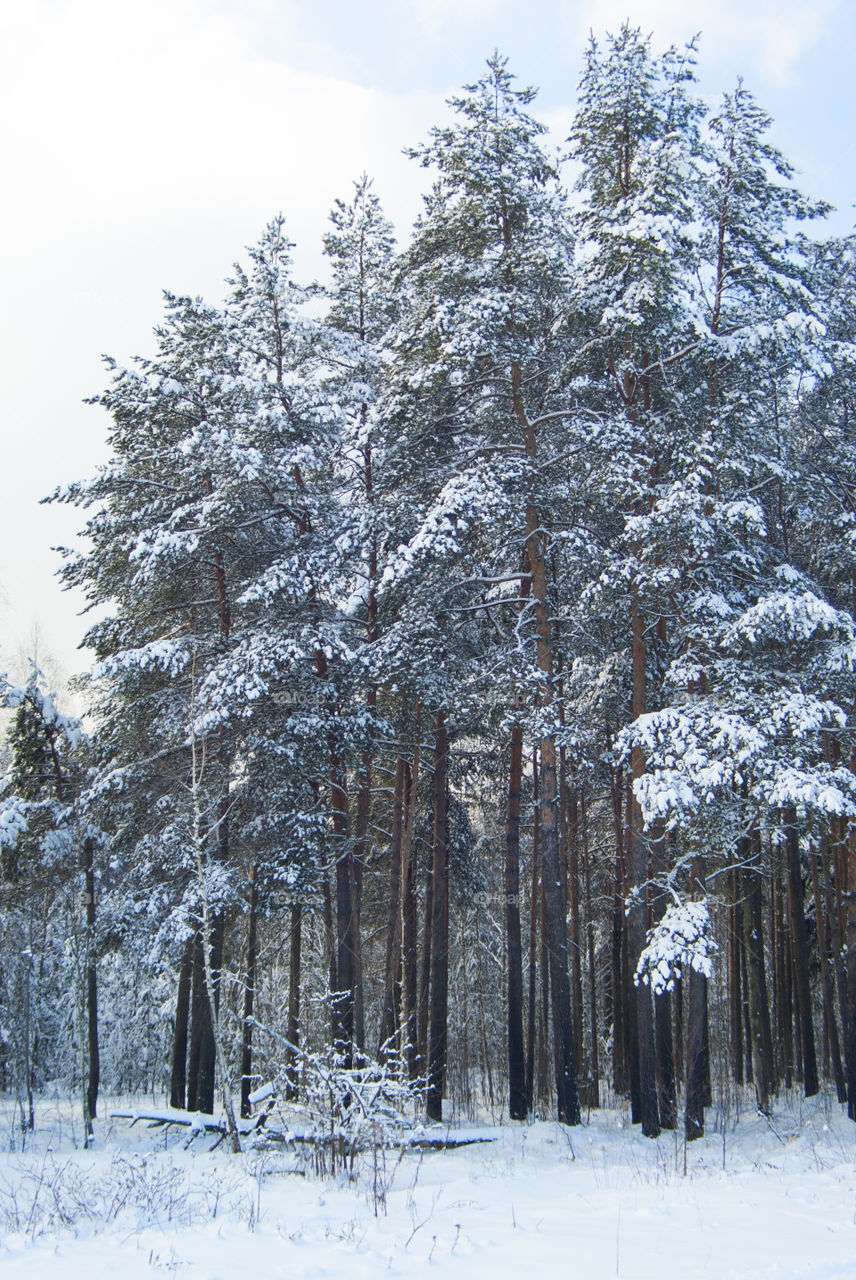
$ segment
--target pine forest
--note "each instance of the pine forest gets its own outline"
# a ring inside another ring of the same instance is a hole
[[[97,404],[110,414],[109,459],[91,479],[72,480],[47,500],[76,507],[83,539],[58,572],[88,600],[90,671],[77,682],[82,715],[69,715],[35,664],[24,683],[2,682],[9,728],[0,801],[0,1084],[25,1142],[40,1097],[59,1084],[74,1101],[87,1145],[115,1096],[143,1099],[126,1117],[208,1130],[238,1153],[287,1112],[316,1125],[316,1160],[352,1162],[358,1125],[452,1135],[456,1124],[558,1121],[574,1143],[600,1109],[627,1109],[629,1129],[649,1139],[672,1130],[685,1152],[730,1105],[772,1121],[781,1098],[825,1096],[856,1122],[856,240],[825,231],[827,205],[800,192],[791,165],[770,141],[771,120],[743,82],[709,102],[696,84],[696,44],[661,51],[628,23],[591,41],[582,59],[576,112],[557,156],[510,61],[495,53],[410,157],[425,170],[422,214],[401,245],[366,174],[338,199],[323,230],[324,284],[294,279],[287,215],[276,215],[229,273],[222,304],[167,293],[150,354],[123,367],[110,360]]]

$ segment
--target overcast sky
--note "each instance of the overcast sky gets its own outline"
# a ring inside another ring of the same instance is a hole
[[[38,504],[58,484],[91,474],[105,454],[105,416],[82,400],[103,388],[102,351],[122,361],[151,352],[163,288],[219,300],[230,266],[278,209],[286,214],[299,275],[307,279],[321,269],[320,243],[331,203],[366,169],[403,239],[418,208],[423,171],[400,154],[442,116],[445,96],[480,76],[485,57],[497,47],[523,82],[541,87],[535,109],[562,140],[570,121],[581,56],[589,31],[616,30],[625,16],[653,33],[658,47],[701,31],[700,70],[704,94],[714,98],[740,75],[776,120],[774,141],[801,170],[803,188],[838,205],[834,230],[849,231],[855,218],[856,4],[853,0],[521,0],[0,0],[0,161],[4,194],[0,209],[3,476],[0,509],[0,666],[30,646],[37,630],[42,654],[53,653],[68,672],[83,668],[81,601],[61,592],[53,576],[59,560],[51,545],[71,542],[82,513]]]

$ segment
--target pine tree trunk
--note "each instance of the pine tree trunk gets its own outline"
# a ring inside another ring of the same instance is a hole
[[[86,988],[88,1072],[86,1091],[87,1115],[89,1122],[96,1117],[100,1078],[100,1061],[98,1029],[97,974],[95,951],[96,895],[94,869],[94,841],[88,837],[83,840],[82,850],[85,890],[87,940],[86,945]]]
[[[538,1007],[537,1062],[537,1095],[544,1111],[552,1103],[552,1087],[551,1080],[555,1075],[557,1065],[554,1038],[551,1034],[551,1015],[550,965],[547,944],[547,913],[542,862],[540,855],[540,824],[538,828],[539,850],[539,866],[541,870],[541,879],[538,886],[540,950],[539,954],[540,996]],[[550,1064],[550,1048],[554,1048],[552,1074]]]
[[[337,1011],[335,999],[338,987],[336,938],[333,917],[332,894],[327,872],[323,871],[321,878],[326,955],[328,967],[328,987],[330,1003],[331,1041],[335,1044],[337,1033]]]
[[[744,1073],[746,1084],[754,1084],[754,1074],[752,1052],[752,1030],[749,1010],[747,961],[745,945],[741,935],[739,950],[741,973],[741,988],[743,997],[741,1010],[743,1031]],[[741,912],[741,925],[747,909],[744,903]]]
[[[216,1047],[210,1005],[213,998],[215,1013],[219,1005],[219,992],[224,930],[224,917],[222,912],[216,912],[211,916],[209,961],[212,981],[211,1000],[209,994],[206,977],[202,934],[198,935],[193,975],[193,991],[191,1007],[191,1046],[188,1088],[188,1108],[207,1114],[213,1114],[216,1085]]]
[[[530,887],[530,912],[528,950],[528,989],[526,1035],[526,1070],[525,1081],[527,1113],[532,1114],[534,1108],[536,1064],[537,990],[538,921],[540,911],[540,870],[538,854],[538,833],[537,812],[533,817],[533,833]],[[537,779],[537,750],[533,762],[533,776]]]
[[[751,1037],[752,1072],[758,1110],[765,1115],[769,1112],[770,1098],[774,1085],[772,1039],[764,957],[763,920],[760,859],[760,838],[754,832],[751,862],[747,860],[742,873],[744,946],[747,965],[747,996]]]
[[[843,1093],[839,1090],[839,1102],[845,1102],[847,1097],[846,1052],[844,1048],[847,1024],[847,1001],[846,996],[847,986],[846,969],[839,929],[839,916],[833,894],[833,887],[830,881],[830,866],[828,839],[823,835],[820,844],[820,870],[822,881],[825,910],[831,944],[832,960],[832,971],[835,989],[836,1004],[841,1030],[839,1034],[839,1057],[843,1055],[842,1066],[842,1079]]]
[[[633,988],[636,1019],[636,1049],[639,1083],[639,1119],[644,1136],[657,1137],[661,1129],[657,1094],[655,1045],[654,1040],[651,991],[648,984],[640,983]],[[629,970],[633,975],[647,940],[647,906],[648,854],[641,810],[634,796],[631,803],[630,848],[631,888],[633,896],[628,914]],[[635,598],[632,603],[632,632],[633,720],[637,720],[645,712],[646,692],[646,645],[643,621]],[[637,746],[632,753],[633,780],[641,778],[645,770],[644,756]]]
[[[591,1087],[589,1092],[588,1105],[592,1108],[600,1108],[600,1071],[599,1062],[597,984],[595,941],[595,927],[592,908],[591,865],[588,841],[588,829],[586,803],[584,795],[581,802],[583,863],[587,929],[587,942],[589,981],[589,999],[591,1036],[590,1077]]]
[[[742,911],[738,887],[739,873],[735,867],[728,874],[729,903],[727,910],[729,1020],[732,1076],[736,1084],[742,1086],[744,1082],[744,1056],[740,948],[739,941],[743,928]]]
[[[353,1063],[355,962],[353,946],[353,869],[349,833],[348,803],[345,779],[337,756],[331,744],[330,787],[334,844],[336,851],[336,963],[337,987],[334,1002],[336,1026],[336,1048],[347,1070]]]
[[[826,1033],[825,1038],[839,1102],[846,1102],[846,1090],[836,1016],[833,980],[828,957],[828,919],[820,889],[820,876],[817,853],[812,852],[810,860],[815,906],[815,916],[822,982],[824,1022]]]
[[[771,849],[771,911],[773,935],[774,969],[774,987],[775,995],[774,1006],[776,1030],[775,1040],[779,1051],[779,1067],[776,1080],[783,1080],[786,1088],[791,1089],[793,1065],[792,1014],[790,1002],[789,961],[789,946],[783,909],[779,868],[778,864],[772,864],[772,853]]]
[[[352,905],[350,946],[353,957],[354,977],[354,1038],[357,1049],[363,1052],[365,1048],[365,1021],[361,919],[363,881],[369,824],[372,778],[372,756],[367,753],[363,757],[362,781],[358,792],[355,835],[351,865],[351,897]],[[369,694],[368,704],[373,708],[376,704],[376,692],[373,688]]]
[[[804,910],[803,888],[800,865],[799,842],[796,826],[796,815],[790,811],[786,814],[789,894],[789,909],[794,960],[794,976],[796,995],[796,1006],[799,1016],[804,1091],[806,1097],[815,1096],[819,1090],[808,969],[808,950]]]
[[[567,879],[568,889],[567,902],[570,912],[570,948],[573,1002],[574,1055],[578,1070],[582,1070],[583,1048],[583,1010],[582,951],[580,917],[579,823],[579,803],[576,791],[571,791],[565,780],[562,789],[564,793],[567,818],[566,838],[567,854]],[[586,1080],[580,1087],[581,1104],[590,1105],[590,1081]],[[565,772],[563,752],[560,760],[563,779]]]
[[[188,1110],[194,1111],[199,1109],[199,1083],[204,1025],[207,1003],[205,990],[201,935],[197,932],[194,941],[192,972],[192,985],[190,1005],[190,1024],[186,1098]]]
[[[400,754],[396,760],[393,794],[391,839],[389,853],[390,858],[386,937],[384,992],[378,1054],[381,1061],[391,1046],[396,1033],[401,1000],[401,917],[402,846],[403,840],[405,777],[406,764]]]
[[[290,1047],[286,1056],[286,1099],[292,1101],[296,1099],[298,1092],[297,1050],[300,1045],[301,962],[302,904],[297,900],[291,910],[290,962],[287,1037]]]
[[[250,1095],[252,1091],[252,1023],[255,995],[257,954],[257,885],[255,864],[251,864],[249,871],[249,891],[247,933],[247,958],[244,989],[244,1002],[242,1024],[241,1063],[241,1093],[240,1114],[242,1118],[248,1118],[251,1113]]]
[[[612,775],[612,791],[615,844],[615,864],[611,924],[611,984],[613,1090],[618,1095],[627,1095],[630,1087],[627,1051],[627,989],[625,976],[626,966],[626,926],[624,908],[625,894],[623,800],[624,786],[621,771],[617,770]]]
[[[505,911],[507,964],[507,1040],[509,1083],[509,1117],[514,1120],[524,1120],[527,1114],[527,1102],[523,1034],[523,976],[519,894],[520,817],[523,756],[523,734],[521,725],[517,722],[512,726],[509,772],[509,788],[506,826]]]
[[[431,990],[428,1052],[428,1080],[426,1096],[426,1110],[428,1119],[441,1121],[446,1067],[448,1019],[448,957],[449,935],[448,910],[448,742],[444,712],[439,712],[436,719],[434,769],[433,893],[432,897]]]
[[[856,827],[850,829],[847,845],[846,913],[847,1018],[845,1044],[847,1083],[848,1117],[856,1122]]]
[[[402,1038],[407,1061],[409,1078],[413,1079],[419,1074],[418,1055],[417,983],[418,946],[417,865],[414,835],[419,767],[419,745],[414,750],[413,767],[405,765],[405,788],[404,792],[405,818],[402,839],[402,1010],[401,1018]]]
[[[431,979],[433,907],[433,892],[434,888],[433,873],[428,874],[426,881],[423,905],[422,936],[422,955],[419,975],[417,1052],[418,1074],[427,1077],[428,1061],[429,1011],[429,1004]]]
[[[707,979],[690,968],[687,982],[688,992],[686,1018],[686,1075],[685,1098],[685,1137],[689,1142],[704,1136],[705,1058],[705,1016]]]
[[[193,936],[186,941],[179,968],[173,1043],[170,1091],[170,1106],[177,1109],[184,1109],[186,1104],[188,1032],[191,988],[195,942]]]
[[[673,1131],[677,1126],[677,1109],[672,1030],[672,1018],[671,997],[669,992],[654,994],[654,1021],[658,1104],[661,1127]],[[665,875],[665,837],[660,830],[653,840],[653,870],[655,883]],[[662,888],[655,887],[651,905],[651,917],[653,925],[659,924],[665,912],[666,897]]]
[[[707,978],[690,968],[687,983],[686,1034],[685,1137],[688,1142],[704,1136],[704,1107],[706,1087]],[[693,895],[698,894],[703,888],[701,860],[696,858],[693,865],[691,878]]]

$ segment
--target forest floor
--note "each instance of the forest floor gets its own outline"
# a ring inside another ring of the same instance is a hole
[[[97,1120],[95,1146],[84,1151],[79,1119],[68,1102],[40,1100],[34,1132],[22,1147],[11,1101],[0,1103],[0,1267],[5,1280],[47,1277],[135,1280],[170,1273],[193,1280],[363,1279],[438,1274],[462,1280],[572,1276],[580,1280],[760,1277],[854,1280],[856,1276],[856,1127],[830,1099],[780,1099],[771,1121],[753,1114],[747,1097],[742,1109],[710,1110],[707,1137],[687,1146],[673,1134],[645,1140],[622,1110],[593,1111],[581,1127],[566,1130],[551,1122],[462,1128],[470,1136],[492,1140],[447,1150],[367,1153],[359,1157],[351,1179],[341,1173],[320,1175],[286,1151],[211,1152],[211,1135],[188,1141],[186,1130],[154,1130],[122,1120]]]

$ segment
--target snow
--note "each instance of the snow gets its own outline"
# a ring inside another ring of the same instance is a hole
[[[635,984],[649,984],[658,995],[672,989],[685,968],[690,967],[706,978],[711,978],[713,961],[718,948],[710,936],[711,926],[707,903],[703,901],[691,901],[680,904],[669,904],[660,923],[648,931],[647,943],[640,956],[634,977]]]
[[[241,1276],[366,1280],[375,1276],[443,1275],[469,1280],[535,1275],[650,1280],[739,1277],[784,1280],[852,1280],[856,1250],[856,1128],[833,1101],[789,1096],[770,1122],[754,1114],[747,1093],[708,1111],[709,1135],[687,1147],[673,1134],[645,1140],[621,1109],[592,1113],[587,1123],[571,1130],[546,1122],[465,1129],[461,1135],[495,1140],[445,1151],[361,1156],[356,1179],[297,1174],[291,1153],[209,1151],[210,1137],[187,1142],[187,1132],[130,1129],[125,1121],[98,1121],[95,1149],[82,1151],[80,1125],[66,1104],[40,1103],[36,1131],[22,1154],[10,1102],[1,1117],[6,1149],[0,1156],[0,1256],[4,1277],[140,1278],[168,1272],[200,1280],[229,1280]],[[20,1221],[12,1230],[7,1221],[15,1200]]]

